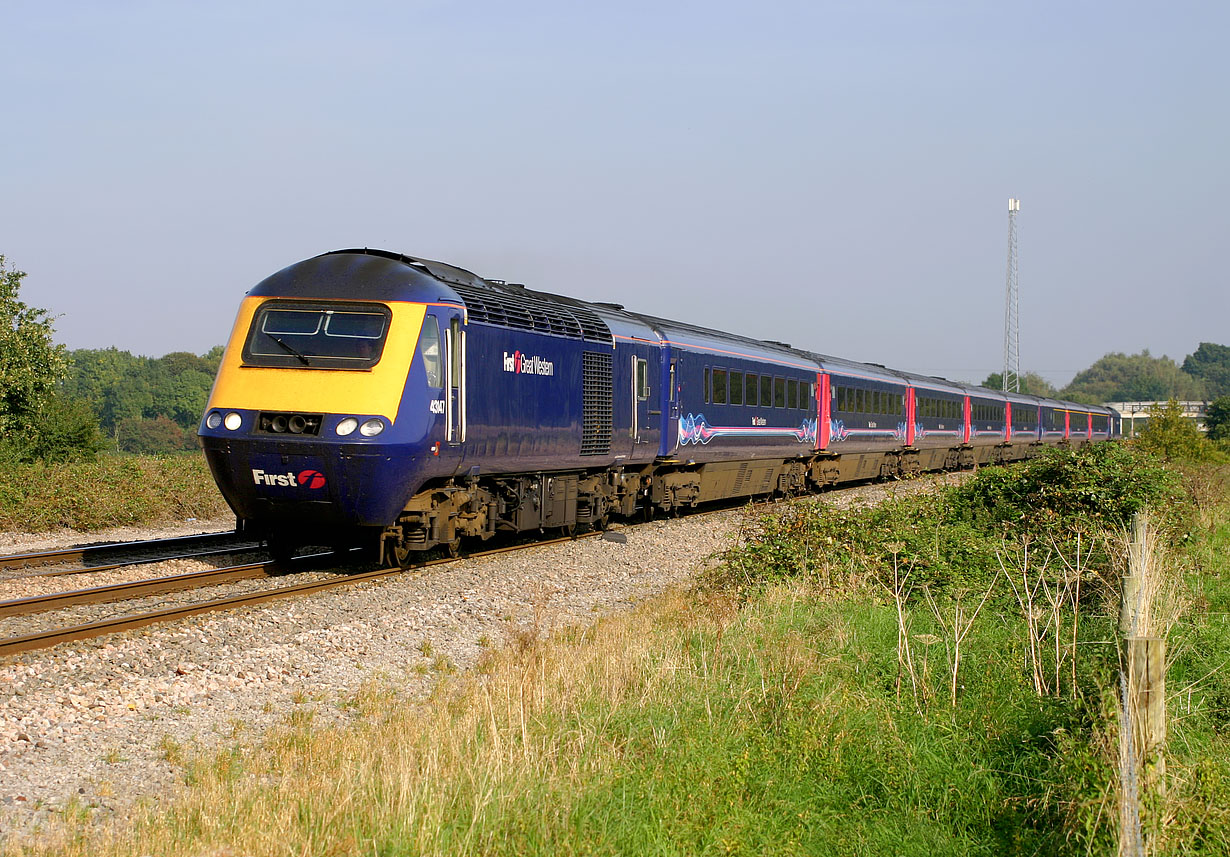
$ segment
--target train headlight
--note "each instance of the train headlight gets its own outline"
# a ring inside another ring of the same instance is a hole
[[[235,412],[229,412],[225,417],[223,421],[226,428],[232,431],[239,429],[242,424],[242,419],[241,415]]]
[[[347,417],[339,422],[335,429],[337,435],[342,436],[347,436],[354,432],[358,425],[358,420],[352,417]]]
[[[360,434],[366,437],[372,437],[378,435],[383,431],[385,426],[382,420],[376,418],[365,421],[359,428]]]
[[[216,411],[212,411],[206,418],[206,424],[209,429],[217,429],[223,422],[222,414]]]

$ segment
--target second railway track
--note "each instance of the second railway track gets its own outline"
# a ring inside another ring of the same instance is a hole
[[[60,643],[88,639],[206,613],[254,605],[292,596],[305,595],[475,558],[603,535],[597,531],[580,535],[505,546],[469,553],[457,558],[447,557],[426,560],[408,569],[393,567],[355,573],[338,573],[327,578],[261,589],[236,595],[109,617],[90,622],[58,625],[0,639],[0,657],[52,647]],[[297,557],[289,568],[270,561],[50,594],[0,601],[0,617],[20,617],[80,605],[89,605],[134,599],[240,581],[274,577],[281,573],[308,572],[339,558],[332,552]]]

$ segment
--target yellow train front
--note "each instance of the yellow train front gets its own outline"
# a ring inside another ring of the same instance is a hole
[[[360,251],[339,251],[294,264],[256,285],[243,300],[198,433],[215,480],[245,529],[267,539],[275,554],[285,556],[298,544],[351,544],[374,539],[425,481],[455,473],[461,455],[454,441],[464,415],[451,392],[461,368],[451,365],[449,343],[460,327],[465,307],[436,278],[401,261]]]

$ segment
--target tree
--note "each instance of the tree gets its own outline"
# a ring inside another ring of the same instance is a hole
[[[10,437],[30,427],[40,408],[51,395],[57,383],[67,369],[65,347],[52,343],[53,319],[46,310],[27,306],[18,296],[25,273],[9,267],[4,256],[0,255],[0,435]]]
[[[1189,355],[1185,360],[1182,367],[1184,371],[1193,377],[1203,381],[1206,388],[1206,394],[1211,397],[1218,397],[1230,395],[1230,346],[1201,342],[1193,354]]]
[[[1153,358],[1147,349],[1136,355],[1110,353],[1098,360],[1089,368],[1077,374],[1071,383],[1060,392],[1060,398],[1087,403],[1130,401],[1203,400],[1204,384],[1185,372],[1169,357]]]
[[[1211,440],[1221,440],[1230,439],[1230,395],[1223,395],[1214,400],[1207,406],[1204,421],[1207,432],[1207,437]]]
[[[120,424],[167,418],[186,431],[194,431],[200,419],[222,355],[220,345],[201,356],[185,352],[173,352],[159,358],[138,356],[112,348],[101,350],[82,349],[72,352],[72,371],[65,387],[75,395],[87,400],[97,416],[105,432],[122,448],[132,425],[121,432]],[[154,431],[150,437],[167,436]]]
[[[1055,397],[1056,389],[1038,373],[1033,371],[1028,371],[1019,377],[1020,387],[1020,393],[1045,397]],[[1003,390],[1003,373],[992,372],[980,386],[996,390]]]
[[[1150,410],[1149,420],[1136,441],[1142,448],[1167,460],[1200,460],[1208,455],[1212,448],[1206,441],[1193,421],[1185,416],[1183,408],[1173,397],[1164,405],[1155,405]]]

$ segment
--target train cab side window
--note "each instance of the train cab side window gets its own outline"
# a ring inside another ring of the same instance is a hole
[[[713,404],[727,404],[727,371],[723,369],[714,369],[712,373],[713,395]]]
[[[799,404],[798,387],[799,387],[797,379],[788,379],[787,384],[787,407],[794,408],[798,408]]]
[[[424,319],[419,341],[419,349],[425,372],[428,386],[434,388],[441,388],[443,384],[442,380],[441,347],[439,325],[436,317],[428,315]]]
[[[450,330],[451,352],[449,356],[450,362],[450,375],[452,388],[459,389],[461,385],[462,375],[461,369],[462,363],[462,347],[460,331],[460,320],[453,317],[450,321]]]
[[[648,380],[648,364],[646,360],[637,358],[636,363],[636,387],[638,400],[645,401],[649,398],[650,390]]]
[[[745,392],[746,390],[745,400],[745,404],[749,406],[756,406],[758,403],[758,375],[749,373],[746,376]]]
[[[773,380],[771,376],[765,375],[760,375],[760,403],[762,407],[773,407]]]

